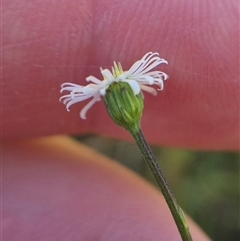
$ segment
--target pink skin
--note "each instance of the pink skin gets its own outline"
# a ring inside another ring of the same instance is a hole
[[[137,241],[156,240],[181,241],[180,237],[166,204],[159,191],[148,184],[135,174],[112,161],[85,147],[66,138],[67,137],[57,137],[39,138],[30,142],[15,143],[4,146],[3,157],[3,189],[2,193],[3,201],[3,240],[20,241],[36,241],[40,240],[53,241],[65,240],[78,241],[93,241],[97,240],[116,241]],[[195,241],[210,241],[190,219],[189,224]]]
[[[124,68],[128,68],[148,51],[158,51],[169,63],[168,67],[163,65],[158,68],[171,76],[165,86],[165,90],[156,97],[146,94],[145,108],[142,120],[142,126],[148,140],[153,143],[182,147],[204,149],[220,149],[235,150],[239,148],[239,117],[238,101],[239,97],[238,52],[238,1],[213,1],[201,0],[183,1],[175,0],[170,3],[155,0],[139,3],[135,1],[126,1],[120,2],[116,0],[100,1],[64,1],[60,3],[53,1],[19,1],[14,0],[3,3],[3,80],[3,128],[3,140],[9,140],[63,133],[72,134],[93,132],[120,138],[130,138],[127,133],[112,123],[106,112],[102,101],[89,110],[86,121],[78,119],[78,112],[87,102],[71,107],[71,113],[66,112],[63,105],[58,102],[60,95],[60,84],[67,81],[79,84],[86,84],[85,78],[90,75],[95,75],[100,78],[99,67],[110,67],[113,60],[120,61]]]
[[[115,241],[133,241],[160,240],[179,241],[180,237],[166,204],[158,190],[149,185],[135,174],[90,149],[80,145],[65,137],[56,136],[25,142],[3,145],[3,168],[3,240],[19,241],[42,240],[53,241],[57,240],[90,241],[100,240]],[[195,241],[205,241],[209,240],[190,219],[189,224]]]
[[[100,76],[99,67],[110,67],[114,60],[121,62],[124,68],[128,68],[148,51],[156,51],[169,62],[169,66],[160,66],[159,69],[167,73],[170,77],[165,86],[165,90],[156,97],[145,94],[145,107],[142,120],[142,127],[150,143],[188,148],[216,150],[239,150],[239,91],[238,50],[239,46],[238,31],[238,1],[211,1],[203,0],[181,1],[123,1],[111,0],[89,1],[80,0],[62,1],[24,1],[10,0],[3,3],[3,23],[2,42],[3,70],[2,93],[2,140],[8,143],[4,152],[3,187],[8,189],[8,196],[4,190],[3,209],[6,213],[5,236],[24,231],[25,240],[31,236],[31,228],[27,225],[42,224],[38,231],[43,232],[44,227],[50,229],[46,222],[46,217],[41,214],[50,210],[57,215],[48,217],[49,226],[53,222],[56,230],[48,240],[54,240],[65,225],[71,223],[66,232],[71,232],[70,226],[75,227],[74,236],[79,234],[79,222],[70,222],[78,219],[84,210],[88,213],[94,209],[83,209],[82,202],[95,205],[96,209],[89,217],[96,217],[95,211],[106,213],[107,218],[102,220],[100,215],[98,224],[109,226],[120,215],[119,207],[111,207],[112,216],[104,203],[105,193],[114,200],[132,200],[143,192],[145,198],[147,191],[155,194],[149,194],[152,202],[159,200],[159,208],[167,213],[162,197],[141,181],[132,176],[116,184],[123,187],[134,185],[137,191],[131,191],[127,196],[111,186],[115,181],[115,174],[120,176],[127,171],[112,166],[112,174],[105,171],[113,165],[107,161],[100,169],[97,156],[87,167],[85,152],[78,154],[79,166],[75,166],[74,158],[69,154],[64,156],[63,151],[70,152],[70,145],[61,151],[61,159],[54,169],[47,170],[49,186],[40,178],[49,164],[58,160],[50,150],[51,146],[46,138],[40,142],[47,143],[40,153],[35,150],[39,144],[31,141],[19,146],[9,142],[35,137],[46,136],[53,134],[69,134],[98,133],[117,138],[130,139],[129,133],[114,125],[107,115],[102,101],[89,110],[86,120],[78,119],[78,112],[87,102],[71,107],[71,113],[66,112],[64,106],[58,102],[60,84],[67,81],[85,85],[85,78],[90,75]],[[80,180],[59,190],[62,196],[68,197],[71,188],[77,191],[71,199],[58,199],[58,191],[53,183],[66,181],[75,168],[80,174],[73,177]],[[146,223],[154,225],[158,219],[159,213],[154,216],[149,209],[149,203],[144,199],[137,199],[144,215],[148,215]],[[19,198],[19,190],[24,190],[24,194],[29,188],[31,196],[31,205],[25,207],[29,208],[29,212],[39,210],[39,214],[34,222],[28,221],[29,216],[21,216],[26,211],[23,206],[30,201],[27,194]],[[165,226],[162,222],[162,229],[157,235],[163,235],[161,240],[175,240],[168,238],[171,233],[179,241],[174,224]],[[88,179],[100,183],[108,183],[104,190],[91,196],[92,184]],[[123,221],[117,230],[124,236],[134,230]],[[15,178],[6,179],[19,165],[36,174],[17,172]],[[11,197],[19,201],[18,209],[12,209]],[[122,211],[126,218],[131,207],[136,206],[135,202]],[[82,165],[88,174],[83,181]],[[12,183],[20,185],[21,189],[10,188]],[[145,233],[151,235],[151,228],[146,228]],[[106,229],[102,228],[97,231],[103,235]],[[22,224],[21,230],[17,230],[17,222]],[[65,169],[64,178],[58,173]],[[16,215],[9,213],[8,209],[16,211]],[[95,232],[86,229],[86,234]],[[92,172],[95,166],[98,174]],[[103,201],[99,204],[97,195]],[[57,203],[49,203],[53,198]],[[90,223],[89,229],[96,224]],[[89,189],[82,191],[89,184]],[[142,231],[142,226],[135,230]],[[68,213],[73,215],[69,220]],[[26,226],[21,220],[26,220]]]

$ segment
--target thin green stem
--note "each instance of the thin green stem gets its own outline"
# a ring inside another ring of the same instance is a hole
[[[141,129],[139,125],[135,125],[128,128],[127,129],[132,135],[143,155],[145,160],[147,163],[158,185],[161,190],[164,197],[169,207],[174,219],[181,236],[183,241],[192,241],[192,238],[183,212],[179,205],[178,205],[174,196],[170,188],[169,187],[165,177],[164,176],[151,150],[144,137]]]

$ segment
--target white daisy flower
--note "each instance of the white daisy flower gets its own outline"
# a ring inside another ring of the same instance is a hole
[[[139,94],[142,89],[156,96],[157,92],[151,85],[157,85],[159,90],[163,90],[164,84],[164,80],[168,79],[168,75],[163,72],[157,70],[153,71],[151,70],[159,65],[163,63],[167,64],[167,61],[159,57],[158,53],[147,52],[149,53],[145,54],[141,60],[136,61],[128,71],[123,71],[120,63],[116,64],[114,61],[114,65],[112,68],[112,73],[110,70],[101,68],[100,70],[104,80],[100,80],[93,76],[86,77],[86,81],[91,83],[85,86],[83,86],[71,83],[63,83],[61,86],[61,93],[65,91],[69,91],[69,94],[64,95],[59,99],[65,104],[68,111],[70,106],[76,103],[87,99],[92,97],[92,100],[81,110],[80,115],[81,119],[86,119],[86,113],[93,105],[93,104],[101,99],[101,96],[105,95],[107,89],[111,83],[120,81],[128,83],[131,87],[135,95]]]

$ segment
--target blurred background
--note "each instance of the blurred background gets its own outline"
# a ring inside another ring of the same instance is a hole
[[[177,199],[179,204],[198,224],[214,241],[235,241],[240,240],[240,186],[239,165],[240,157],[239,153],[227,152],[207,152],[193,151],[152,146],[152,149]],[[156,184],[137,146],[133,143],[129,143],[100,136],[94,135],[85,135],[87,136],[75,137],[75,138],[87,145],[127,167],[138,174],[151,183],[156,186]]]

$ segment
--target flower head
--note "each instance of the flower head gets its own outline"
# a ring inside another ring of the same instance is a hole
[[[68,111],[70,106],[76,103],[87,99],[92,97],[92,100],[81,110],[80,114],[81,118],[86,119],[86,113],[93,104],[101,99],[101,96],[105,96],[106,91],[111,84],[115,82],[124,82],[129,84],[134,94],[137,95],[143,90],[155,95],[158,93],[151,85],[157,85],[159,90],[163,90],[164,84],[164,80],[168,79],[168,75],[158,70],[152,71],[156,66],[163,63],[167,64],[167,61],[159,57],[159,54],[157,53],[148,52],[139,60],[134,63],[129,70],[123,71],[121,64],[115,62],[111,72],[109,69],[100,69],[101,73],[103,77],[103,81],[93,76],[86,77],[86,81],[91,83],[85,86],[83,86],[71,83],[63,83],[61,86],[61,93],[65,91],[69,91],[69,94],[63,95],[60,99],[66,106]]]

